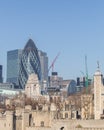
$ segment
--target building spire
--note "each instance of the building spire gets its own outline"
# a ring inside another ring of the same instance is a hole
[[[97,61],[97,65],[98,71],[100,69],[99,62],[100,61]]]
[[[97,69],[95,73],[95,75],[102,75],[100,69],[99,61],[97,61]]]

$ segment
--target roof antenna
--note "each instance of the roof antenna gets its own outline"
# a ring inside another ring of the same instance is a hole
[[[32,38],[32,34],[30,32],[29,37],[30,40]]]

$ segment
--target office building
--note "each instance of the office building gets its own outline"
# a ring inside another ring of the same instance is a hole
[[[41,67],[39,57],[37,48],[35,44],[32,39],[29,39],[25,46],[21,56],[20,66],[19,75],[19,87],[23,89],[24,89],[27,81],[30,74],[34,73],[37,74],[39,80],[41,80]]]
[[[48,60],[47,53],[44,52],[40,50],[38,50],[39,57],[41,65],[41,77],[42,81],[47,81],[48,79]]]
[[[3,96],[8,96],[8,98],[11,97],[16,96],[14,95],[19,94],[20,90],[22,92],[24,92],[19,89],[15,89],[15,85],[12,83],[0,83],[0,95]]]
[[[7,52],[7,82],[9,83],[13,83],[17,85],[19,85],[18,78],[19,74],[20,60],[22,52],[22,50],[16,49],[17,50],[12,50]]]
[[[2,65],[0,65],[0,83],[4,82],[3,81],[2,72]]]
[[[56,87],[60,86],[60,84],[63,80],[63,78],[58,76],[58,73],[56,72],[52,72],[52,73],[51,77],[50,75],[48,80],[49,82],[49,87]]]
[[[79,92],[85,87],[87,87],[91,85],[92,83],[92,79],[88,78],[88,80],[85,76],[83,77],[77,77],[77,92]],[[88,83],[87,84],[87,82],[88,82]]]

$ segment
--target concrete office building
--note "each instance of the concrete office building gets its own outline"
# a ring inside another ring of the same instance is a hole
[[[21,89],[15,89],[15,85],[12,83],[0,83],[0,95],[3,96],[8,96],[8,98],[11,97],[16,96],[14,95],[19,94],[20,90],[22,93],[24,91],[21,91]]]
[[[48,77],[50,78],[48,79],[49,81],[49,87],[56,87],[60,86],[60,84],[63,80],[63,78],[58,76],[58,73],[56,72],[52,72],[52,75]]]

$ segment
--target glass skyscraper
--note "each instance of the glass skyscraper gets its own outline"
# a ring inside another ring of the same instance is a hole
[[[8,51],[7,54],[7,82],[12,83],[16,83],[14,84],[19,85],[18,79],[19,75],[20,64],[20,60],[22,52],[22,50],[16,49],[17,50]]]
[[[4,82],[3,81],[2,72],[2,65],[0,65],[0,83]]]
[[[38,53],[38,50],[35,44],[32,39],[29,39],[25,47],[24,48],[23,52],[22,52],[20,64],[19,75],[19,87],[23,89],[24,89],[26,83],[30,74],[34,73],[37,74],[39,80],[41,80],[41,68],[40,61]]]

